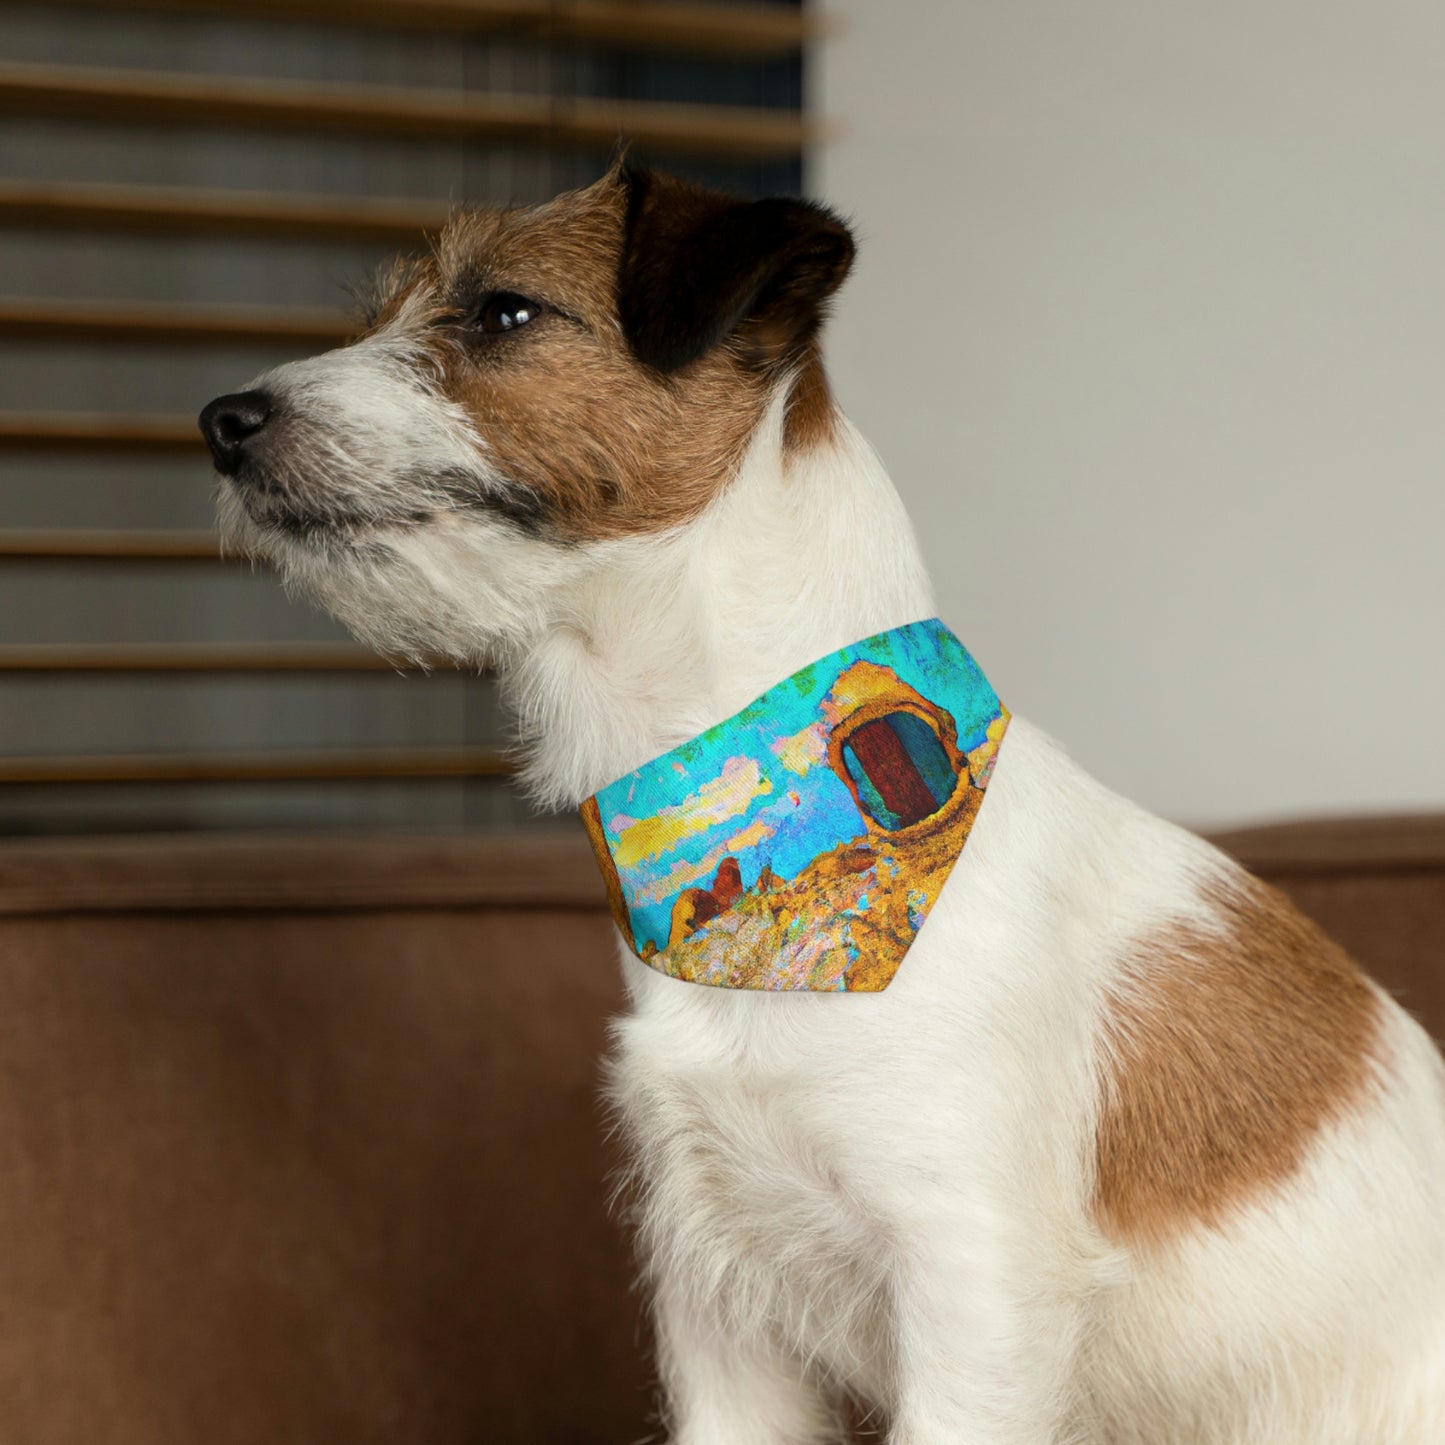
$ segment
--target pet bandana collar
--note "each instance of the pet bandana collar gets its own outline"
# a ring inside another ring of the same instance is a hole
[[[965,648],[936,618],[893,629],[834,652],[772,687],[742,711],[599,791],[582,805],[582,816],[604,877],[616,925],[641,960],[674,978],[731,989],[878,992],[889,985],[962,850],[980,806],[1010,716]]]

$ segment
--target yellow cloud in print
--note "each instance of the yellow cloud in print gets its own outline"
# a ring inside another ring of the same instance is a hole
[[[756,846],[773,835],[774,829],[762,818],[758,818],[727,840],[725,846],[729,853],[739,853]]]
[[[629,821],[618,833],[613,855],[617,868],[625,869],[664,855],[680,842],[726,820],[742,815],[756,798],[772,792],[772,782],[763,776],[757,760],[743,757],[728,758],[719,776],[700,785],[694,792],[677,804],[669,805],[650,817]]]
[[[811,767],[822,762],[826,756],[828,731],[824,724],[815,722],[796,733],[772,742],[771,749],[785,767],[798,776],[805,776]]]
[[[710,882],[723,859],[730,852],[726,843],[719,843],[695,863],[680,859],[663,875],[638,888],[636,895],[639,900],[653,904],[665,902],[680,890],[693,884]]]

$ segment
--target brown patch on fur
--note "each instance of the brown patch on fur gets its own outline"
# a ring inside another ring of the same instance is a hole
[[[517,493],[513,515],[565,540],[592,540],[658,531],[688,522],[709,504],[732,478],[765,408],[778,371],[756,363],[756,337],[732,335],[677,370],[664,372],[638,358],[619,319],[619,276],[629,239],[629,190],[620,170],[595,185],[523,211],[467,211],[456,216],[441,237],[434,258],[401,275],[382,304],[377,321],[413,337],[431,354],[444,391],[470,415],[492,466]],[[815,346],[809,345],[788,419],[789,444],[822,440],[831,403]],[[482,336],[469,322],[486,296],[511,291],[542,304],[540,316],[514,332]]]
[[[816,343],[810,343],[798,370],[787,405],[784,438],[785,447],[791,452],[804,452],[833,440],[836,428],[837,410]]]
[[[1118,989],[1104,1026],[1109,1052],[1096,1139],[1095,1214],[1109,1234],[1134,1243],[1159,1243],[1194,1223],[1219,1227],[1231,1210],[1283,1184],[1298,1169],[1320,1129],[1361,1103],[1371,1078],[1380,1022],[1379,1000],[1351,959],[1274,889],[1241,873],[1238,885],[1212,899],[1221,925],[1217,932],[1186,922],[1168,928],[1139,950],[1133,982]]]

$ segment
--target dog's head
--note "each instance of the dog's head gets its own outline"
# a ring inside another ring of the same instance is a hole
[[[368,327],[355,342],[319,357],[283,366],[205,407],[200,422],[220,474],[220,521],[229,544],[272,561],[372,642],[403,653],[448,652],[473,658],[508,646],[525,627],[538,587],[575,572],[608,544],[679,528],[698,515],[727,484],[780,384],[791,386],[790,432],[801,445],[825,428],[830,407],[813,340],[828,299],[849,269],[854,249],[847,228],[827,210],[795,200],[742,201],[659,174],[617,167],[597,184],[534,208],[459,212],[428,256],[397,265],[380,286]]]

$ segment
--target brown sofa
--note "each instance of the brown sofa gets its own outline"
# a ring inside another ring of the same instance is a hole
[[[464,840],[218,837],[0,843],[0,1439],[20,1445],[471,1445],[472,1441],[629,1443],[655,1431],[645,1335],[625,1240],[604,1209],[611,1166],[596,1094],[607,1019],[621,999],[604,899],[580,833]],[[1424,818],[1304,824],[1232,834],[1221,841],[1289,891],[1435,1029],[1445,1034],[1445,820]]]

